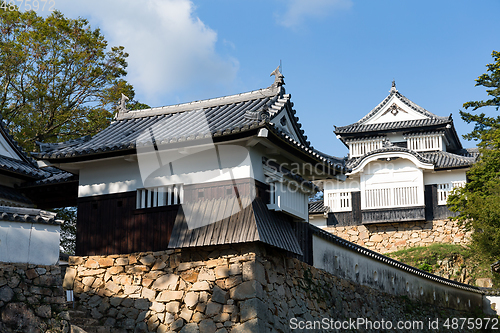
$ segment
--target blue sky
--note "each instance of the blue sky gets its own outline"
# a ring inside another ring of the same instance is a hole
[[[402,94],[429,111],[442,116],[452,113],[458,133],[464,134],[473,128],[460,119],[458,112],[464,102],[486,98],[485,88],[474,86],[476,78],[486,71],[486,64],[492,62],[491,51],[500,49],[499,16],[500,0],[467,1],[325,0],[260,0],[246,1],[224,0],[197,1],[179,0],[115,0],[97,1],[51,0],[67,17],[87,17],[93,27],[99,27],[111,45],[123,45],[129,53],[128,81],[136,88],[136,99],[155,107],[233,94],[266,87],[274,81],[268,76],[282,61],[287,93],[291,93],[301,123],[313,146],[322,151],[337,156],[345,156],[348,150],[333,135],[333,125],[341,126],[356,122],[386,97],[393,79]],[[473,147],[475,143],[462,140],[465,147]],[[492,107],[487,113],[496,114]]]

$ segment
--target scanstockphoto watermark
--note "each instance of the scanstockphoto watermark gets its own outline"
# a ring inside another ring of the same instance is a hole
[[[413,321],[409,320],[405,321],[388,321],[383,319],[379,320],[370,320],[366,318],[360,318],[341,320],[330,318],[323,318],[319,320],[307,320],[299,318],[291,318],[289,324],[290,330],[319,330],[317,329],[335,331],[360,330],[395,330],[399,331],[406,330],[422,330],[426,327],[424,321]]]
[[[440,331],[445,330],[449,331],[462,330],[490,330],[495,331],[500,330],[499,322],[499,318],[429,318],[425,320],[406,320],[395,321],[380,319],[382,320],[371,320],[360,317],[341,320],[330,318],[323,318],[319,320],[307,320],[300,318],[290,318],[289,326],[292,331],[297,330],[303,331],[314,330],[323,330],[335,332],[358,330],[377,330],[412,331],[419,332],[425,329]]]
[[[32,10],[36,12],[48,10],[49,11],[54,11],[56,6],[55,0],[0,0],[0,10],[9,11],[30,11]]]

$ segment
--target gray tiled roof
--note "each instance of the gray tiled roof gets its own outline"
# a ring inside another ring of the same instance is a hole
[[[403,95],[395,89],[391,89],[390,94],[380,103],[365,116],[356,123],[357,124],[361,123],[366,121],[372,117],[382,108],[390,101],[393,96],[400,100],[412,109],[425,116],[430,118],[437,119],[447,119],[447,117],[441,117],[434,114],[428,111],[410,100]]]
[[[22,203],[27,204],[32,204],[31,200],[30,200],[15,189],[6,186],[0,185],[0,202],[2,200],[1,199],[5,199],[9,201],[13,201]]]
[[[418,152],[406,148],[398,147],[387,147],[371,151],[363,156],[352,158],[347,160],[346,167],[351,170],[357,166],[366,158],[375,154],[389,152],[406,152],[411,154],[424,163],[432,163],[436,169],[467,167],[472,165],[475,161],[477,157],[468,157],[448,152],[441,151],[425,152]]]
[[[11,172],[26,176],[29,176],[33,178],[42,178],[51,174],[43,171],[36,166],[30,163],[20,160],[15,159],[5,156],[0,155],[0,168]]]
[[[0,220],[8,221],[25,222],[32,223],[55,224],[61,224],[64,222],[61,220],[56,220],[56,213],[46,211],[39,209],[18,207],[14,207],[0,206]]]
[[[288,251],[302,256],[302,252],[290,224],[278,214],[271,212],[260,198],[256,198],[252,201],[247,197],[241,197],[241,203],[236,197],[201,200],[190,203],[183,204],[175,221],[168,248],[180,248],[239,243],[254,242],[259,241]],[[190,217],[190,230],[186,222],[186,216]],[[226,211],[231,216],[223,218],[223,215]],[[205,225],[209,220],[215,220],[212,224]],[[217,213],[221,218],[213,216]],[[244,208],[240,210],[240,203]]]
[[[451,123],[451,117],[444,117],[438,116],[428,111],[410,100],[403,95],[393,86],[388,96],[365,116],[355,123],[340,127],[336,127],[334,132],[337,134],[345,134],[350,133],[379,131],[399,129],[408,129],[417,127],[438,125]],[[377,112],[385,106],[393,97],[398,99],[412,109],[426,117],[426,119],[375,124],[367,125],[362,125],[378,113]]]
[[[68,172],[62,171],[58,169],[54,168],[50,168],[49,173],[50,171],[50,175],[44,178],[35,181],[30,183],[26,183],[21,186],[22,187],[30,186],[45,185],[57,183],[60,183],[72,181],[78,181],[78,176]]]
[[[317,201],[309,202],[309,214],[320,213],[324,213],[329,211],[329,207],[328,206],[324,206],[324,200],[319,200]]]
[[[435,165],[435,169],[442,169],[464,167],[471,167],[476,160],[476,157],[467,157],[447,152],[441,151],[435,152],[425,152],[419,153]]]
[[[213,137],[257,127],[263,122],[262,111],[267,110],[270,117],[280,111],[289,100],[290,95],[286,95],[281,87],[271,87],[247,93],[207,100],[156,108],[119,113],[116,120],[108,127],[90,139],[52,145],[46,145],[37,158],[61,158],[82,155],[96,154],[109,151],[131,149],[151,141],[150,130],[152,130],[156,143],[160,144]]]
[[[419,128],[429,126],[433,126],[451,124],[452,120],[449,118],[429,118],[427,119],[412,120],[393,122],[379,123],[375,124],[363,125],[356,123],[349,125],[341,127],[336,127],[334,132],[337,134],[347,134],[375,132],[394,130],[402,130],[406,129]]]
[[[393,146],[395,147],[388,147],[375,150],[371,151],[364,155],[359,157],[348,159],[346,163],[346,167],[351,170],[357,166],[366,158],[372,155],[388,152],[404,152],[409,153],[415,156],[419,160],[424,163],[431,163],[431,161],[421,154],[413,150],[401,147]]]
[[[476,146],[475,148],[468,148],[462,149],[456,152],[456,154],[467,157],[472,157],[476,158],[480,155],[479,150]]]
[[[32,154],[37,158],[50,160],[131,150],[144,146],[162,145],[193,140],[205,140],[233,134],[242,133],[259,128],[267,128],[281,137],[284,141],[319,161],[341,168],[339,160],[319,154],[310,144],[303,133],[290,101],[290,95],[286,94],[282,86],[271,86],[267,88],[236,95],[163,107],[119,113],[116,120],[108,127],[91,138],[86,138],[58,144],[40,144],[41,152]],[[299,141],[292,138],[289,133],[282,132],[273,122],[273,117],[286,107],[290,111]]]

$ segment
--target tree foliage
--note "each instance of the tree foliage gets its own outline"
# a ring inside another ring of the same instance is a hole
[[[478,144],[480,155],[479,159],[467,174],[468,182],[465,187],[457,190],[448,198],[448,204],[451,210],[460,213],[457,219],[469,229],[473,230],[471,245],[491,259],[500,259],[500,117],[487,116],[484,112],[477,114],[461,111],[462,118],[467,122],[475,124],[474,130],[464,137],[481,141]],[[500,52],[493,51],[494,63],[487,65],[487,73],[480,76],[476,81],[476,86],[486,86],[486,91],[491,98],[483,101],[472,101],[464,104],[464,108],[474,111],[480,108],[491,107],[498,109],[500,105]]]
[[[67,207],[63,208],[60,208],[52,210],[57,213],[57,218],[64,221],[64,222],[61,226],[60,249],[62,252],[71,255],[75,255],[76,243],[76,222],[77,212],[76,207]]]
[[[133,87],[124,80],[127,64],[126,59],[128,55],[122,46],[109,48],[99,29],[92,29],[86,19],[69,19],[56,11],[46,18],[40,17],[33,11],[26,12],[14,11],[0,11],[0,112],[18,142],[28,150],[33,150],[36,141],[47,142],[63,141],[90,134],[94,134],[106,127],[112,117],[122,93],[129,97],[131,109],[146,105],[133,101],[134,93]]]

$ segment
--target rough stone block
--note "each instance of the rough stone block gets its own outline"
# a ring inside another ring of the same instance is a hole
[[[229,268],[226,266],[218,266],[220,267],[216,267],[215,272],[216,279],[227,278],[229,275]]]
[[[260,299],[256,298],[252,298],[240,303],[240,314],[241,322],[244,322],[250,320],[259,316],[264,316],[267,312],[267,306]]]
[[[183,295],[183,291],[163,291],[161,292],[160,292],[155,301],[162,302],[178,301],[182,300]]]
[[[155,312],[160,313],[165,311],[165,306],[164,304],[159,302],[155,302],[153,301],[150,307],[151,310]]]
[[[211,301],[216,302],[221,304],[225,304],[227,299],[227,293],[217,286],[214,286],[213,290],[212,295]]]
[[[7,303],[11,301],[14,295],[14,291],[8,286],[5,286],[0,288],[0,301]]]
[[[215,333],[217,329],[215,324],[212,320],[208,319],[204,319],[206,320],[202,320],[199,324],[199,328],[200,332],[209,333]]]
[[[150,254],[146,256],[145,256],[138,260],[144,265],[149,266],[156,262],[156,258]]]
[[[210,285],[205,281],[200,281],[202,282],[197,282],[193,284],[190,290],[191,291],[209,291],[210,289]]]
[[[198,281],[215,281],[216,279],[216,277],[214,272],[215,271],[204,268],[202,269],[201,269],[198,275]]]
[[[265,276],[265,271],[264,267],[260,262],[254,261],[243,262],[243,269],[242,273],[243,281],[256,280],[260,282],[262,284],[266,284],[267,282]]]
[[[198,293],[194,292],[188,292],[185,296],[184,298],[184,302],[189,309],[192,309],[196,307],[199,298]]]
[[[128,265],[129,263],[129,258],[125,258],[121,257],[123,258],[117,258],[115,261],[115,265],[122,266]]]
[[[190,322],[193,312],[194,311],[187,309],[189,308],[184,307],[179,315],[179,317],[184,319],[186,322]]]
[[[171,274],[167,274],[162,276],[155,281],[152,286],[152,289],[157,290],[164,290],[169,289],[173,290],[176,286],[179,278],[177,275]]]
[[[194,323],[190,323],[186,325],[180,330],[180,333],[196,333],[200,332],[198,328],[198,324]]]
[[[244,300],[255,297],[263,298],[263,291],[262,286],[259,282],[255,280],[250,281],[246,281],[235,287],[230,290],[230,298],[234,300]]]
[[[167,312],[169,312],[174,314],[178,313],[180,307],[180,303],[177,301],[172,301],[174,302],[167,303],[165,308]]]
[[[166,266],[165,262],[159,259],[157,260],[156,261],[154,265],[153,264],[152,270],[161,270],[166,267]]]
[[[222,309],[222,305],[221,304],[209,301],[205,309],[205,315],[209,317],[215,316],[216,315],[220,313]]]

